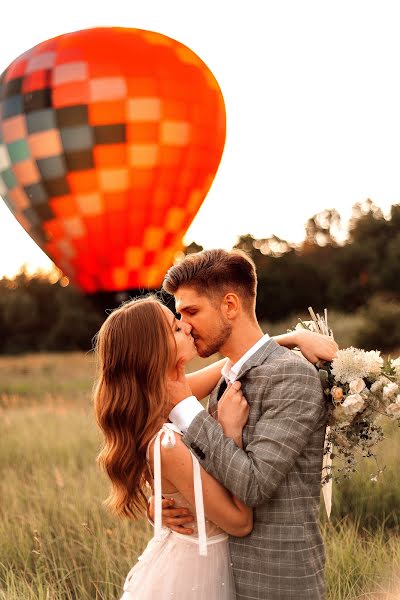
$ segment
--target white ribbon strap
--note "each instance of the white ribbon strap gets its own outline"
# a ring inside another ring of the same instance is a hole
[[[174,432],[165,425],[158,433],[155,440],[154,451],[154,485],[155,507],[155,519],[154,524],[155,526],[154,539],[160,539],[162,532],[162,500],[161,477],[161,461],[160,444],[167,448],[171,448],[176,445]],[[164,432],[164,436],[161,442],[161,436]]]
[[[163,430],[160,430],[156,438],[154,448],[154,485],[155,507],[155,529],[154,538],[158,540],[161,536],[162,528],[162,502],[161,479],[161,467],[160,444],[160,438]]]
[[[332,506],[332,465],[331,452],[326,452],[329,443],[328,441],[328,437],[330,430],[329,426],[327,426],[324,446],[324,450],[322,470],[322,477],[327,477],[325,476],[330,475],[330,480],[323,484],[322,489],[323,497],[326,511],[328,519],[330,519],[331,510]]]
[[[154,448],[154,490],[155,502],[154,539],[160,539],[162,535],[162,501],[161,478],[161,444],[167,448],[173,447],[175,443],[174,433],[168,427],[164,426],[156,436]],[[205,519],[203,496],[201,477],[200,464],[191,452],[193,467],[194,491],[195,499],[196,517],[198,529],[199,545],[199,554],[202,556],[207,556],[207,541]],[[164,432],[165,435],[161,443],[161,436]]]
[[[175,446],[176,442],[174,432],[166,426],[164,426],[163,429],[164,433],[164,437],[161,441],[161,445],[165,448],[171,448]]]
[[[202,486],[200,464],[191,452],[193,467],[194,489],[195,500],[196,516],[198,530],[199,546],[199,554],[202,556],[207,556],[207,541],[205,519]]]

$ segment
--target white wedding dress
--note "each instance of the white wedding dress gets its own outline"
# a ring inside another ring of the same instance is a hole
[[[205,519],[202,492],[199,462],[192,453],[194,481],[195,506],[191,506],[179,492],[162,494],[161,481],[160,441],[163,435],[163,446],[174,445],[174,432],[182,434],[173,424],[167,422],[150,443],[147,450],[147,458],[149,462],[149,446],[155,438],[154,455],[155,534],[138,561],[128,574],[123,588],[124,592],[121,600],[235,600],[235,591],[228,542],[228,535],[211,522]],[[193,536],[182,535],[161,526],[161,495],[165,498],[175,498],[176,507],[187,507],[196,517]]]

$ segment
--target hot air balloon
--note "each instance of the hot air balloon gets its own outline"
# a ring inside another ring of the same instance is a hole
[[[159,33],[127,28],[95,28],[62,35],[39,44],[18,57],[2,74],[0,80],[0,193],[4,201],[22,226],[64,273],[84,292],[112,291],[159,286],[176,253],[182,246],[182,238],[197,212],[210,187],[220,162],[225,140],[225,113],[223,97],[217,82],[210,70],[194,52],[179,42]]]

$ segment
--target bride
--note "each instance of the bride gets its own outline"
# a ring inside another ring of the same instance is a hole
[[[235,598],[227,535],[246,536],[252,529],[252,511],[229,492],[202,468],[197,460],[181,440],[180,431],[167,420],[171,407],[167,382],[181,378],[183,366],[198,354],[188,325],[180,321],[154,296],[128,301],[110,314],[95,337],[99,370],[94,396],[95,417],[104,435],[104,445],[98,457],[99,464],[106,470],[112,485],[111,493],[106,502],[110,510],[118,516],[136,519],[146,514],[148,485],[152,488],[155,499],[155,535],[126,578],[122,600],[188,600],[231,600]],[[219,421],[226,436],[233,437],[228,420],[224,421],[225,412],[235,413],[235,436],[239,424],[242,429],[247,422],[249,407],[240,389],[240,382],[236,382],[225,391],[219,402]],[[310,353],[329,360],[331,351],[324,337],[304,330],[275,337],[278,343],[291,347],[297,344],[306,356]],[[191,537],[161,526],[161,497],[178,508],[196,515]],[[192,392],[198,398],[206,398],[221,377],[222,360],[186,376]],[[234,441],[240,446],[241,439]]]

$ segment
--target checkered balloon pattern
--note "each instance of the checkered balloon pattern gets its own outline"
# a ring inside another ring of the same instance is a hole
[[[63,35],[40,44],[17,58],[0,76],[0,195],[21,225],[63,272],[85,292],[125,290],[131,288],[159,286],[176,253],[182,246],[182,238],[197,212],[210,187],[220,162],[225,140],[225,111],[223,98],[217,82],[208,67],[186,46],[161,34],[142,30],[118,28],[96,28]]]

